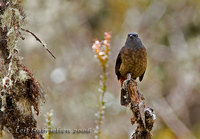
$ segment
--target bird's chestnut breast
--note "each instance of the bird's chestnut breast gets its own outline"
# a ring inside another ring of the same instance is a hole
[[[122,76],[126,76],[127,73],[132,73],[132,78],[136,78],[140,76],[145,72],[147,64],[147,55],[145,47],[135,48],[131,48],[123,47],[121,51],[121,55],[122,63],[120,67],[120,70],[119,70]]]

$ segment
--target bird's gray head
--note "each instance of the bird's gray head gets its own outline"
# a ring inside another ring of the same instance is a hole
[[[143,47],[143,45],[140,39],[141,38],[139,38],[137,33],[130,33],[129,35],[128,33],[127,39],[125,45],[125,46],[130,47]]]

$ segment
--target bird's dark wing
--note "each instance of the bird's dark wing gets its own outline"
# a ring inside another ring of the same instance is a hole
[[[141,82],[144,76],[145,72],[139,77],[139,81]]]
[[[121,51],[120,51],[117,57],[116,63],[115,66],[115,72],[117,76],[118,80],[119,80],[121,75],[119,70],[122,62],[121,57]]]

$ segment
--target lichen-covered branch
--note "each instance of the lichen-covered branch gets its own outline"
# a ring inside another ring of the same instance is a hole
[[[131,78],[131,74],[130,73],[127,75],[127,79],[123,82],[122,91],[127,93],[124,96],[129,104],[130,108],[130,109],[132,112],[133,116],[131,119],[131,124],[133,124],[137,123],[137,127],[134,133],[132,134],[131,139],[151,139],[151,131],[153,127],[154,122],[156,118],[156,116],[153,109],[149,107],[146,107],[144,100],[145,100],[143,96],[139,91],[137,88],[137,83]]]
[[[25,21],[25,15],[23,9],[20,5],[20,1],[16,0],[0,0],[0,128],[1,132],[5,128],[12,134],[14,138],[18,139],[19,138],[43,138],[40,133],[34,132],[36,128],[37,124],[36,120],[34,119],[32,111],[32,106],[38,116],[39,112],[39,103],[43,98],[42,91],[39,84],[36,80],[32,74],[22,63],[22,58],[18,54],[19,48],[18,50],[17,44],[18,40],[23,38],[21,32],[20,28],[24,25]]]

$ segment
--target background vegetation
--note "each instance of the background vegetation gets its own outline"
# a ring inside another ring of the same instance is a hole
[[[35,76],[42,84],[43,88],[46,92],[46,103],[42,106],[38,118],[38,127],[43,128],[45,121],[44,114],[53,109],[53,122],[54,127],[70,129],[94,129],[96,117],[94,115],[98,109],[99,94],[97,90],[99,86],[99,77],[101,70],[98,61],[94,58],[94,54],[91,48],[95,38],[102,40],[104,31],[111,31],[112,33],[110,57],[108,63],[108,83],[107,92],[105,95],[106,102],[105,117],[101,135],[102,139],[127,139],[134,129],[129,120],[131,115],[124,107],[120,106],[119,98],[120,92],[120,84],[117,80],[114,71],[115,60],[120,49],[124,45],[126,37],[129,32],[137,32],[148,50],[148,67],[143,82],[139,84],[139,89],[145,96],[146,100],[151,107],[156,111],[157,119],[154,127],[153,136],[154,139],[185,139],[200,138],[200,79],[200,17],[200,0],[162,0],[164,1],[156,0],[87,0],[36,0],[32,1],[24,0],[23,2],[27,17],[27,28],[32,31],[48,44],[48,47],[57,57],[56,61],[49,55],[31,35],[26,34],[26,40],[19,43],[22,50],[21,54],[24,58],[24,62],[27,67],[32,70]],[[94,138],[93,130],[91,134],[54,134],[53,137],[59,139],[83,139]],[[10,138],[7,133],[5,138]]]

